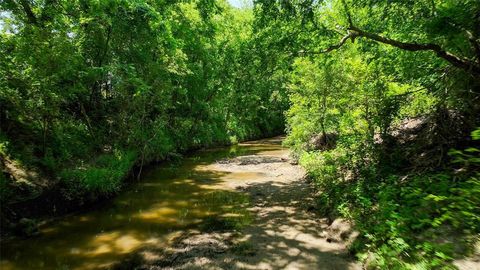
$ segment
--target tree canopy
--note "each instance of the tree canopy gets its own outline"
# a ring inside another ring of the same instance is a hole
[[[449,267],[458,254],[458,243],[442,243],[442,232],[458,235],[465,255],[470,252],[480,229],[480,188],[478,170],[478,129],[480,121],[480,0],[255,0],[252,7],[235,8],[223,0],[5,0],[0,2],[0,155],[4,163],[16,162],[58,183],[68,198],[95,198],[116,193],[131,170],[150,162],[173,158],[192,149],[287,133],[286,143],[322,192],[318,200],[324,215],[344,217],[354,221],[361,236],[351,249],[364,261],[373,258],[375,268],[390,269]],[[14,201],[16,192],[11,175],[4,168],[0,180],[1,202]]]

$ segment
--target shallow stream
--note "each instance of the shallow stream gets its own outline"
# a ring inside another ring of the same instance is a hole
[[[86,212],[69,216],[41,227],[39,236],[26,239],[17,239],[1,244],[0,270],[33,269],[96,269],[107,268],[117,263],[130,254],[148,245],[167,246],[177,234],[190,230],[208,229],[211,218],[219,215],[242,216],[238,222],[248,218],[242,210],[246,207],[237,204],[249,203],[237,192],[225,189],[223,183],[230,181],[249,181],[261,176],[254,173],[242,172],[231,173],[213,170],[211,164],[222,159],[245,155],[260,155],[286,151],[281,145],[281,138],[272,139],[243,143],[235,146],[198,151],[177,162],[166,163],[146,169],[139,181],[131,185],[113,199],[102,203],[93,209]]]

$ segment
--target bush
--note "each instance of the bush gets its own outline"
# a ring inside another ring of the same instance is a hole
[[[64,170],[61,174],[61,178],[65,183],[67,187],[67,192],[70,197],[75,194],[89,193],[94,196],[103,195],[108,195],[118,191],[121,186],[123,180],[132,168],[136,160],[137,154],[131,151],[117,151],[112,154],[105,154],[98,157],[94,163],[76,168],[72,170]]]
[[[471,147],[463,151],[453,150],[449,152],[454,162],[441,171],[422,172],[418,173],[411,171],[401,175],[387,169],[378,167],[381,163],[371,159],[366,159],[361,147],[348,148],[344,145],[334,150],[323,152],[303,152],[300,159],[300,164],[305,167],[321,192],[318,198],[319,209],[325,214],[331,216],[342,216],[348,218],[354,222],[361,235],[352,246],[352,251],[356,252],[362,260],[369,258],[369,266],[384,269],[430,269],[435,268],[450,269],[452,259],[470,254],[480,231],[480,150]],[[478,139],[478,130],[471,134],[474,139]]]

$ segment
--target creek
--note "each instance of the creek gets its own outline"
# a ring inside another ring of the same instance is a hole
[[[242,206],[248,199],[241,196],[238,192],[226,189],[221,183],[232,181],[248,181],[262,176],[251,172],[227,172],[214,170],[210,165],[220,160],[245,155],[255,155],[287,150],[281,146],[281,138],[243,143],[229,147],[201,150],[188,155],[178,162],[167,162],[146,168],[140,180],[130,185],[114,198],[100,204],[86,212],[68,216],[40,227],[40,235],[26,239],[15,239],[2,243],[0,265],[1,270],[38,269],[96,269],[107,268],[117,263],[130,254],[149,245],[167,246],[178,233],[196,229],[205,229],[212,217],[223,215],[238,216],[231,222],[242,222],[248,215]]]

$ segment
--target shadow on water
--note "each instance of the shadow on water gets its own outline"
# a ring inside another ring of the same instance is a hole
[[[97,269],[108,266],[120,260],[127,254],[147,245],[168,245],[175,232],[181,232],[200,227],[211,217],[232,213],[248,220],[244,205],[248,200],[234,192],[216,190],[215,184],[233,177],[247,178],[253,176],[237,175],[220,171],[206,170],[200,168],[223,158],[262,153],[281,150],[280,140],[268,141],[242,144],[228,148],[211,149],[194,153],[177,163],[159,165],[148,169],[139,181],[110,201],[102,204],[90,212],[68,217],[53,224],[48,224],[42,228],[39,236],[27,239],[16,239],[2,244],[1,249],[0,268],[4,270],[25,269]]]

